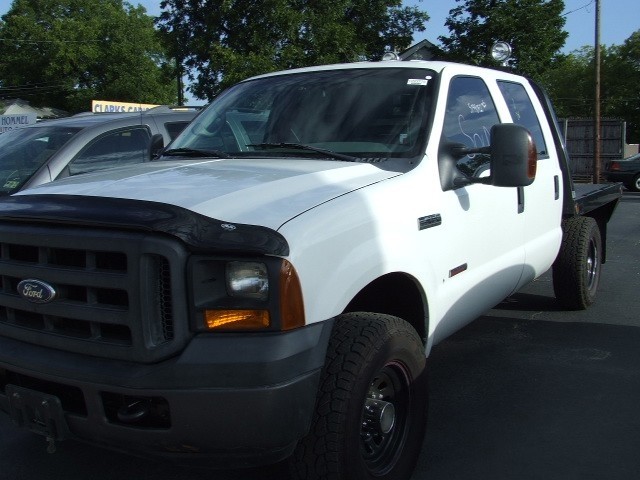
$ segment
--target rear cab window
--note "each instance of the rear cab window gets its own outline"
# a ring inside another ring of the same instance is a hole
[[[537,148],[538,159],[548,158],[549,154],[546,145],[540,124],[533,105],[530,98],[523,85],[509,81],[499,80],[498,86],[504,98],[511,115],[513,122],[526,128],[531,134]]]

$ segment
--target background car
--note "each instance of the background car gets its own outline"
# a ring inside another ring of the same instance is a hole
[[[604,173],[608,181],[613,182],[621,182],[625,185],[627,189],[638,192],[640,189],[640,153],[621,160],[610,161]]]
[[[170,142],[197,114],[200,109],[183,107],[175,108],[162,106],[141,112],[121,113],[85,113],[65,118],[40,122],[34,125],[8,131],[0,134],[0,196],[4,196],[57,179],[106,168],[149,161],[154,153]]]

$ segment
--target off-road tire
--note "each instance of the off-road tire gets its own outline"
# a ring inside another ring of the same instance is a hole
[[[594,302],[600,277],[602,258],[602,241],[600,231],[597,223],[592,217],[572,217],[562,222],[563,238],[559,254],[554,263],[552,272],[554,292],[557,300],[567,309],[576,310],[583,310],[587,308]]]
[[[334,326],[318,391],[316,409],[310,432],[299,444],[290,461],[292,479],[299,480],[405,480],[409,478],[419,455],[425,431],[427,411],[427,388],[424,347],[416,331],[406,321],[387,315],[364,313],[349,313],[338,317]]]

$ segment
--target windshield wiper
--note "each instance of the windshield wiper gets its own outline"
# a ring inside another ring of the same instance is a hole
[[[336,159],[338,160],[354,162],[360,160],[356,157],[317,147],[298,143],[281,142],[279,143],[269,143],[249,144],[248,147],[267,148],[283,148],[303,150],[311,151],[325,155],[330,158]]]
[[[177,156],[198,157],[202,157],[231,158],[231,156],[224,152],[217,150],[205,150],[201,149],[181,148],[177,148],[171,149],[162,152],[161,156]]]

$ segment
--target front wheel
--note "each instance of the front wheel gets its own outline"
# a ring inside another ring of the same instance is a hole
[[[600,276],[602,257],[602,242],[599,228],[596,221],[589,217],[573,217],[563,221],[563,236],[561,248],[552,270],[554,292],[557,300],[567,308],[574,310],[582,310],[587,308],[594,302]]]
[[[310,432],[300,443],[291,460],[292,478],[312,480],[405,480],[409,478],[417,460],[425,431],[427,409],[426,362],[423,344],[415,330],[406,321],[386,315],[362,313],[350,313],[338,317],[332,333],[317,397],[316,410]]]

